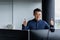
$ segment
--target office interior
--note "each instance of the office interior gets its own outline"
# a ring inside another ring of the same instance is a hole
[[[0,29],[9,29],[22,30],[22,24],[24,20],[24,17],[27,21],[33,19],[33,10],[36,8],[40,8],[42,11],[42,0],[0,0]]]
[[[33,18],[32,12],[33,14],[33,9],[38,8],[40,8],[42,11],[42,16],[43,14],[42,19],[44,20],[49,24],[51,18],[55,19],[54,20],[54,22],[55,20],[56,22],[57,24],[58,25],[59,24],[59,20],[58,20],[56,21],[57,20],[56,19],[55,15],[56,17],[55,11],[55,7],[56,9],[55,4],[56,0],[0,0],[0,40],[58,40],[60,39],[59,37],[60,37],[59,33],[60,33],[58,28],[60,28],[54,25],[55,29],[55,30],[56,31],[52,32],[48,30],[34,30],[28,31],[30,30],[26,31],[22,30],[22,26],[21,25],[25,17],[27,20],[27,21]],[[58,7],[58,9],[59,9],[59,8]],[[34,36],[34,34],[35,34],[35,35]],[[39,36],[38,37],[38,35],[39,35]],[[36,38],[37,39],[35,39],[35,38]]]

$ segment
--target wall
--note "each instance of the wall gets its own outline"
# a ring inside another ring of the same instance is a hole
[[[12,24],[12,2],[11,4],[12,1],[11,0],[7,0],[3,1],[5,0],[0,0],[0,28],[5,28],[3,29],[7,28],[5,26],[9,24]]]

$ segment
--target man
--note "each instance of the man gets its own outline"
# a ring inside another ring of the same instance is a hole
[[[33,13],[34,17],[35,18],[29,21],[28,22],[27,24],[26,19],[23,23],[22,28],[24,30],[33,30],[46,29],[50,29],[50,25],[46,24],[48,23],[43,20],[42,19],[42,12],[39,8],[35,8],[37,9],[34,9]],[[53,21],[50,22],[52,22],[51,25],[53,25]]]

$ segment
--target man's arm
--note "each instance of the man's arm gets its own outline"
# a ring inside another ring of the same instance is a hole
[[[55,30],[53,23],[52,21],[49,26],[48,23],[44,22],[46,23],[45,29],[48,29],[52,32],[56,31]]]
[[[29,26],[24,26],[22,23],[22,30],[28,30],[29,28]]]
[[[50,29],[50,25],[46,22],[45,23],[45,29]]]
[[[29,21],[26,26],[24,22],[22,25],[22,30],[30,30],[29,23]]]

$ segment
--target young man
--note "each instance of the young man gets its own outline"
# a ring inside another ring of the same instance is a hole
[[[46,21],[42,20],[42,12],[39,8],[35,8],[37,9],[34,9],[33,13],[34,17],[32,20],[28,21],[28,24],[25,19],[24,23],[23,21],[22,29],[25,30],[34,30],[45,29],[49,29],[50,28],[50,24],[49,26]],[[53,20],[51,24],[52,26],[53,24]]]

